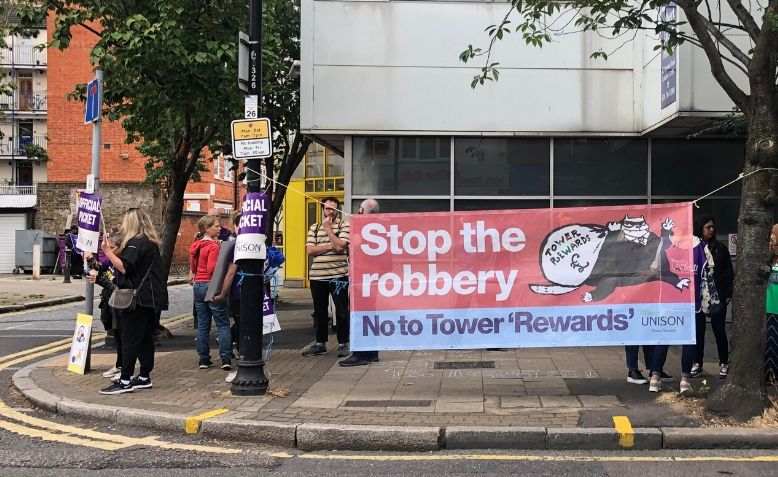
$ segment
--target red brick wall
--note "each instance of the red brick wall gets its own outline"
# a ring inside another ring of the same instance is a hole
[[[48,53],[48,152],[50,160],[47,164],[48,182],[83,182],[91,167],[91,150],[92,126],[83,124],[84,106],[82,102],[68,100],[66,96],[80,83],[86,83],[95,76],[89,60],[89,54],[96,41],[94,34],[82,28],[73,28],[70,47],[64,51],[50,49]],[[145,178],[145,159],[134,146],[125,144],[126,134],[119,122],[104,121],[102,128],[102,140],[100,177],[102,182],[142,182]],[[205,203],[201,204],[201,209],[205,212],[214,205],[214,199],[220,202],[233,203],[233,183],[213,178],[213,162],[207,158],[204,163],[210,169],[200,174],[202,182],[188,184],[187,192],[210,193],[210,183],[216,183],[215,195]],[[54,17],[50,15],[48,21],[49,41],[54,27]]]
[[[84,181],[91,168],[91,149],[92,127],[83,123],[85,105],[81,102],[68,100],[66,96],[80,83],[86,83],[95,76],[89,60],[89,53],[95,42],[95,35],[82,28],[73,28],[71,45],[64,51],[49,48],[47,77],[48,87],[48,154],[50,159],[47,165],[48,182],[79,182]],[[100,177],[103,182],[139,182],[145,178],[144,159],[133,146],[124,144],[125,132],[119,123],[106,121],[102,125],[102,140]],[[54,26],[53,16],[49,15],[47,29],[50,41]],[[123,154],[129,158],[122,159]]]

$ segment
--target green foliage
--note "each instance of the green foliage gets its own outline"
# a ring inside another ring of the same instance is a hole
[[[671,4],[670,0],[652,0],[637,2],[629,0],[574,0],[561,2],[557,0],[512,0],[507,12],[500,23],[488,26],[485,30],[490,41],[487,49],[475,48],[470,44],[458,57],[465,63],[474,58],[485,57],[484,65],[470,83],[472,88],[482,85],[487,81],[495,81],[499,79],[498,63],[490,61],[495,42],[505,39],[510,32],[518,33],[526,45],[542,48],[546,44],[551,42],[555,34],[568,34],[572,32],[603,32],[607,35],[617,37],[639,30],[652,31],[663,39],[659,48],[671,51],[690,38],[682,32],[686,22],[663,18],[657,13],[659,8]],[[591,58],[605,60],[614,52],[598,50],[591,53]],[[518,18],[517,24],[512,23],[511,17]]]
[[[45,148],[35,144],[28,144],[24,146],[25,154],[28,159],[38,160],[44,162],[48,160],[48,154]]]
[[[68,2],[48,0],[37,6],[33,1],[24,3],[26,21],[31,22],[50,12],[55,14],[55,26],[49,46],[64,50],[71,44],[73,29],[84,28],[93,32],[96,43],[91,53],[91,63],[105,72],[104,99],[106,118],[120,122],[127,133],[126,143],[134,143],[146,158],[147,181],[167,187],[196,178],[205,167],[201,159],[206,147],[215,152],[230,141],[229,121],[242,117],[243,107],[242,95],[237,87],[237,31],[248,27],[248,10],[246,0],[141,0],[130,2],[122,0],[80,0]],[[299,56],[299,21],[298,8],[294,0],[266,0],[264,4],[263,89],[264,112],[270,116],[277,131],[286,132],[297,128],[299,113],[297,81],[284,79],[292,61]],[[84,85],[74,85],[73,98],[84,99]]]

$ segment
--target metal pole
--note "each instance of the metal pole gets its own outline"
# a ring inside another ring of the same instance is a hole
[[[99,111],[97,120],[93,122],[92,139],[91,173],[94,177],[94,192],[97,193],[99,189],[100,155],[101,143],[101,123],[102,101],[103,79],[103,71],[98,69],[96,72],[96,78],[98,82],[97,102]],[[92,316],[94,311],[94,284],[85,279],[86,285],[85,296],[86,314]],[[90,371],[91,365],[91,342],[88,349],[85,367],[85,373]],[[84,278],[86,278],[88,265],[86,260],[84,260]]]
[[[264,289],[263,282],[264,260],[245,259],[238,261],[239,271],[244,274],[241,289],[239,334],[240,346],[237,374],[231,385],[232,395],[245,396],[264,395],[268,387],[268,380],[264,372],[264,362],[262,358],[263,338],[263,297]],[[249,9],[249,82],[248,95],[257,95],[260,108],[262,103],[261,84],[262,75],[261,54],[262,0],[250,0]],[[261,159],[248,160],[247,187],[249,192],[261,192],[260,176],[255,171],[260,171]]]

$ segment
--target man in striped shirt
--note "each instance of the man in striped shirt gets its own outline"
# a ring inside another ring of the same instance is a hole
[[[307,356],[326,354],[326,343],[328,339],[328,313],[329,297],[332,296],[336,311],[338,348],[338,357],[348,356],[349,330],[348,265],[348,253],[350,224],[341,218],[339,212],[340,204],[337,198],[330,197],[322,200],[323,222],[314,224],[309,228],[306,245],[306,253],[313,258],[309,276],[311,293],[314,307],[315,342],[304,349],[302,355]]]

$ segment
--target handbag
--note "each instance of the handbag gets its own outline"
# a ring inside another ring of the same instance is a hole
[[[137,288],[123,289],[115,288],[109,299],[108,305],[112,308],[127,311],[133,311],[137,304],[137,293],[143,285],[147,278],[151,270],[151,266],[150,265]]]

